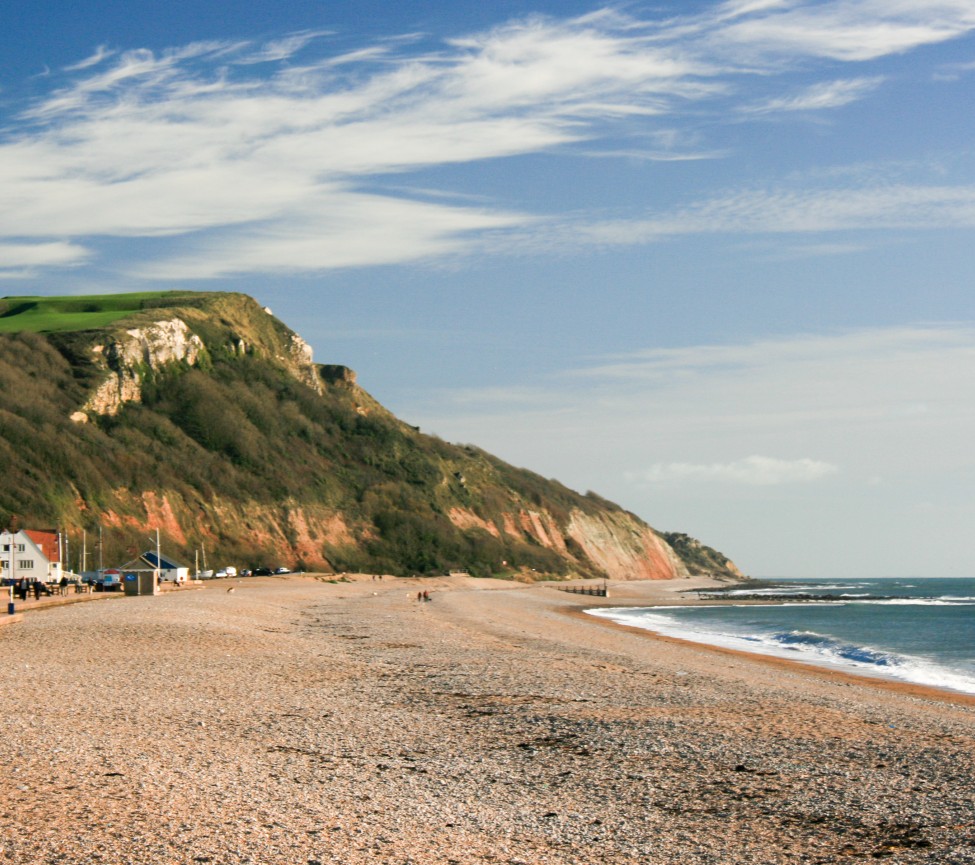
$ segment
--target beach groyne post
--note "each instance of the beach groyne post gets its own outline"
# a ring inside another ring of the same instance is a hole
[[[608,597],[608,589],[605,584],[602,586],[580,586],[558,587],[560,591],[570,593],[587,595],[591,596]]]

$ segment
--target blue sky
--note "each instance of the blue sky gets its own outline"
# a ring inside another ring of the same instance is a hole
[[[451,441],[476,443],[517,464],[616,500],[660,529],[686,531],[723,550],[752,575],[975,575],[970,529],[975,523],[975,325],[972,312],[975,212],[975,5],[969,0],[739,1],[716,3],[341,2],[81,3],[18,2],[0,12],[0,292],[10,296],[175,288],[244,291],[258,298],[311,343],[318,361],[349,364],[367,389],[401,417]]]

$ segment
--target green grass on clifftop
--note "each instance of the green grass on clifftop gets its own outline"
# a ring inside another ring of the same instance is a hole
[[[33,296],[7,297],[0,299],[0,333],[29,332],[35,333],[95,330],[106,327],[121,319],[147,308],[170,305],[174,300],[188,298],[192,293],[173,291],[160,291],[123,294],[49,297]]]

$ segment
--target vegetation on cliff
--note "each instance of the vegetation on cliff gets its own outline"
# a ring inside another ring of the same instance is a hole
[[[104,560],[116,563],[147,547],[147,532],[161,527],[170,553],[192,562],[193,550],[205,546],[214,560],[406,574],[436,572],[462,566],[478,576],[537,571],[558,575],[603,576],[606,572],[569,528],[575,513],[606,521],[637,520],[596,495],[583,496],[531,472],[510,466],[475,447],[451,445],[399,421],[356,385],[354,374],[342,367],[312,365],[298,336],[245,295],[168,292],[95,298],[10,298],[0,302],[0,386],[5,396],[0,411],[0,525],[60,526],[75,535],[104,526]],[[159,316],[180,318],[203,346],[193,359],[155,363],[152,345],[123,371],[106,347],[142,339]],[[137,398],[123,398],[108,411],[91,409],[91,394],[108,380],[126,374],[137,385]]]
[[[677,532],[659,532],[661,536],[679,556],[691,575],[719,575],[738,578],[743,578],[737,567],[726,556],[685,533]]]

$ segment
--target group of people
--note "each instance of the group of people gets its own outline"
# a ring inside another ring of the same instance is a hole
[[[52,595],[50,587],[40,579],[29,579],[26,577],[22,577],[14,583],[15,595],[22,601],[26,601],[30,592],[33,591],[35,600],[39,600],[42,594],[49,596]],[[67,578],[61,578],[66,581]]]

